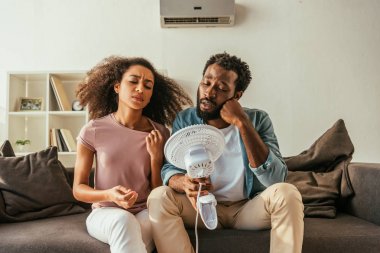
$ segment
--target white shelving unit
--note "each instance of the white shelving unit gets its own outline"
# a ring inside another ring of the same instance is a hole
[[[50,128],[65,128],[70,130],[75,139],[81,128],[89,120],[87,111],[60,111],[53,91],[50,85],[50,76],[53,75],[59,78],[71,103],[75,98],[75,91],[78,84],[85,76],[85,72],[60,72],[55,71],[51,72],[9,72],[7,75],[7,107],[6,109],[7,135],[14,148],[17,155],[24,155],[31,152],[36,152],[47,148],[50,144]],[[42,98],[43,101],[41,110],[35,111],[21,111],[21,98]],[[66,166],[70,167],[74,166],[75,160],[76,152],[59,152],[59,160]],[[19,139],[29,139],[31,143],[28,148],[27,152],[18,152],[15,142]]]

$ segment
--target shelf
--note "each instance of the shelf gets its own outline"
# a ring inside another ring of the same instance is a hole
[[[67,156],[76,155],[76,152],[59,152],[57,153],[61,156],[62,155],[63,156]]]
[[[15,155],[18,156],[24,156],[32,153],[34,152],[15,152]]]
[[[27,112],[21,111],[19,112],[9,112],[8,116],[23,117],[44,117],[46,116],[46,112],[39,112],[41,111],[35,112]]]
[[[29,71],[27,72],[12,72],[7,74],[7,97],[6,120],[7,136],[15,150],[17,151],[15,141],[22,139],[28,139],[32,142],[28,147],[27,152],[17,152],[16,155],[20,156],[43,150],[50,146],[51,138],[50,133],[52,128],[69,130],[75,142],[80,130],[88,121],[88,110],[78,111],[61,111],[58,105],[56,96],[50,84],[50,77],[53,75],[58,78],[62,83],[61,87],[63,91],[67,95],[68,103],[72,103],[76,98],[76,91],[78,84],[82,81],[85,76],[85,72],[76,71],[68,72],[61,71],[43,72],[37,72]],[[42,106],[40,111],[21,111],[21,98],[31,99],[36,98],[42,99]],[[74,167],[76,156],[76,152],[58,152],[59,160],[67,167]]]
[[[31,141],[31,143],[27,150],[30,152],[34,152],[42,150],[47,147],[46,136],[46,122],[47,118],[43,115],[39,114],[39,115],[28,116],[22,115],[18,116],[13,116],[13,115],[8,118],[8,138],[13,146],[15,147],[15,141],[22,139],[27,139]]]
[[[48,114],[51,115],[62,116],[66,116],[73,117],[71,116],[78,117],[82,117],[87,115],[87,112],[85,111],[49,111]]]

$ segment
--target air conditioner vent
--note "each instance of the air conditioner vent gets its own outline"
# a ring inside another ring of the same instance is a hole
[[[230,17],[196,17],[188,18],[174,17],[170,18],[166,17],[164,20],[165,24],[230,24],[231,22]]]
[[[160,20],[162,28],[163,27],[225,27],[234,25],[235,17],[235,0],[209,0],[205,1],[197,0],[160,0]]]

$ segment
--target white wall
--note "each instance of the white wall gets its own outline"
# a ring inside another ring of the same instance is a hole
[[[254,79],[241,101],[245,106],[261,108],[270,113],[284,156],[295,155],[305,149],[338,119],[343,117],[355,147],[354,161],[380,162],[380,70],[380,0],[335,0],[313,1],[237,0],[237,24],[231,28],[208,28],[162,29],[159,24],[159,0],[0,0],[0,141],[6,138],[4,131],[5,85],[5,71],[23,70],[87,70],[101,59],[112,54],[147,57],[159,68],[167,69],[169,75],[181,83],[194,97],[204,63],[211,54],[226,51],[239,56],[248,62],[253,71]]]

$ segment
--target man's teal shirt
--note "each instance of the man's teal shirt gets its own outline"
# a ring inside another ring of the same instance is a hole
[[[287,173],[287,167],[280,153],[278,143],[271,120],[266,112],[256,109],[250,109],[244,108],[244,110],[248,116],[257,132],[269,149],[269,154],[266,162],[257,168],[252,168],[249,163],[245,147],[240,135],[240,142],[245,169],[245,184],[244,193],[247,198],[252,198],[259,192],[264,190],[271,185],[285,180]],[[198,124],[205,124],[202,118],[197,115],[196,108],[189,108],[179,113],[173,123],[172,134],[181,129],[188,126]],[[164,184],[168,185],[169,178],[176,174],[185,174],[187,170],[180,169],[169,163],[165,162],[161,172],[161,176]]]

